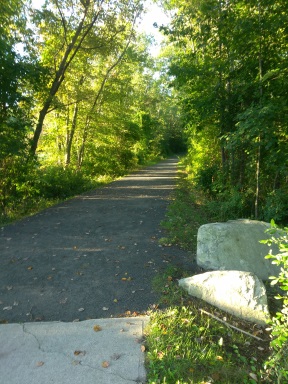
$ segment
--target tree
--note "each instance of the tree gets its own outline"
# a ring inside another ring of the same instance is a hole
[[[287,150],[283,146],[283,139],[287,132],[287,125],[280,116],[287,112],[286,82],[283,77],[287,63],[287,34],[283,28],[287,5],[285,1],[255,0],[248,2],[242,0],[232,1],[213,0],[188,2],[184,0],[166,1],[167,5],[176,7],[175,15],[170,28],[162,28],[169,37],[173,52],[170,56],[170,74],[174,77],[173,85],[181,91],[182,107],[189,137],[191,160],[195,165],[195,147],[201,152],[214,153],[209,160],[205,155],[196,158],[201,162],[197,165],[199,180],[204,180],[202,176],[209,176],[209,190],[226,200],[235,193],[242,194],[246,214],[255,218],[269,218],[271,211],[267,214],[269,196],[277,195],[278,202],[283,208],[283,192],[287,190],[285,180],[287,168],[283,163],[283,158],[287,162]],[[194,141],[200,138],[208,151]]]
[[[35,155],[37,149],[38,143],[43,127],[44,120],[48,112],[55,107],[55,98],[64,79],[67,71],[73,61],[80,50],[92,50],[97,51],[105,49],[109,49],[111,41],[125,30],[125,22],[127,22],[127,18],[134,18],[139,12],[141,8],[140,4],[136,1],[131,3],[124,1],[117,3],[101,0],[86,1],[65,2],[59,3],[58,0],[53,0],[50,4],[46,3],[43,11],[37,14],[40,29],[44,38],[46,33],[49,41],[53,35],[51,33],[47,34],[48,28],[48,23],[52,24],[54,28],[57,27],[57,32],[61,31],[58,40],[53,41],[54,52],[48,52],[54,56],[49,58],[51,73],[51,81],[44,96],[32,142],[31,149],[31,154]],[[52,74],[52,64],[54,60],[54,69]]]

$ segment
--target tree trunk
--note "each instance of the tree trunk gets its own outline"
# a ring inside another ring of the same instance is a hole
[[[259,135],[259,143],[257,151],[256,164],[256,182],[255,201],[255,219],[257,219],[259,214],[259,193],[260,185],[259,181],[260,175],[260,165],[261,147],[261,140]]]
[[[261,21],[262,23],[261,4],[261,0],[259,0],[258,3],[258,13],[259,35],[259,54],[258,58],[259,72],[259,100],[260,108],[262,107],[263,89],[262,81],[263,75],[263,60],[262,53],[263,49],[262,44],[262,28]],[[261,135],[260,128],[259,127],[258,144],[256,159],[256,179],[255,202],[255,219],[259,218],[258,217],[259,211],[259,200],[260,180],[259,182],[260,176],[260,168],[261,146]]]
[[[71,127],[71,131],[69,132],[67,132],[67,142],[65,160],[65,167],[68,167],[70,163],[71,159],[71,152],[73,139],[75,132],[77,124],[77,119],[79,107],[78,108],[78,103],[76,103],[74,109],[73,117]]]

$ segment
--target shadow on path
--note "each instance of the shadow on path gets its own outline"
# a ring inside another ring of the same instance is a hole
[[[174,247],[159,247],[158,240],[161,236],[160,222],[164,219],[170,195],[174,187],[177,169],[177,158],[171,158],[127,176],[104,187],[84,194],[1,229],[0,236],[0,320],[11,322],[46,321],[60,320],[64,321],[83,320],[91,318],[117,317],[128,311],[144,312],[157,302],[157,294],[152,291],[151,282],[155,275],[170,263],[180,266],[189,262],[189,254]],[[191,260],[191,270],[195,267]]]

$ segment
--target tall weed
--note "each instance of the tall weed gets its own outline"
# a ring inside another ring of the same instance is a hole
[[[272,339],[270,345],[272,351],[271,355],[264,365],[266,373],[266,379],[269,379],[271,382],[279,384],[288,382],[288,228],[278,229],[272,220],[270,230],[271,238],[261,242],[271,244],[277,244],[279,248],[279,253],[275,255],[271,253],[265,257],[271,259],[273,264],[280,266],[280,271],[279,276],[275,277],[275,276],[270,277],[272,286],[277,285],[283,293],[279,293],[275,298],[282,301],[282,309],[275,314],[270,323]]]

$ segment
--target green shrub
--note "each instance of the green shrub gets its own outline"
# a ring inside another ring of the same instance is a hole
[[[288,383],[288,295],[287,297],[288,289],[288,228],[284,228],[283,230],[278,229],[273,220],[271,223],[271,228],[269,231],[271,235],[271,239],[261,242],[266,243],[273,243],[278,245],[279,249],[279,253],[276,255],[270,254],[265,257],[272,260],[272,264],[277,264],[280,268],[280,272],[278,277],[273,276],[269,278],[272,280],[270,285],[278,285],[280,289],[283,293],[278,294],[275,298],[282,301],[282,308],[272,319],[270,323],[271,329],[271,335],[272,339],[270,345],[272,352],[270,357],[266,362],[264,366],[267,378],[274,383]]]
[[[264,216],[264,220],[269,222],[272,218],[278,222],[278,223],[282,223],[286,220],[287,222],[288,216],[288,191],[283,189],[279,189],[272,192],[267,196],[264,207],[263,206]]]
[[[11,212],[20,205],[22,209],[28,204],[28,201],[34,201],[34,199],[38,194],[37,186],[35,185],[36,173],[36,166],[35,162],[26,162],[19,156],[8,156],[0,160],[0,171],[1,175],[0,184],[0,208],[1,220],[9,217]]]
[[[84,191],[88,189],[92,188],[92,182],[86,178],[82,173],[76,170],[70,169],[65,169],[59,166],[51,166],[40,171],[39,176],[39,192],[42,197],[50,199],[63,199],[71,197]]]
[[[216,191],[217,188],[215,186],[215,179],[218,172],[219,174],[219,169],[216,164],[212,166],[209,166],[205,168],[199,170],[198,174],[196,178],[198,186],[204,191],[212,195],[214,195]]]

